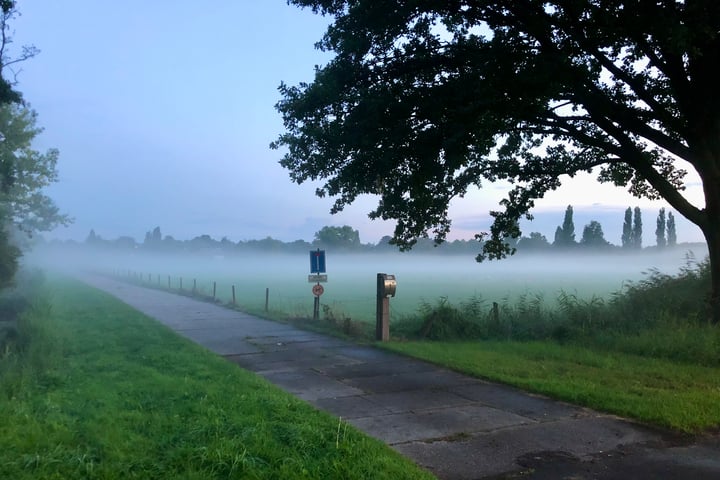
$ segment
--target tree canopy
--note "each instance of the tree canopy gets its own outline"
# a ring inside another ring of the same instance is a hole
[[[351,249],[359,247],[361,244],[359,235],[359,231],[354,229],[351,226],[345,225],[341,227],[333,226],[324,226],[322,229],[315,233],[314,244],[319,246],[340,248],[343,249]]]
[[[601,224],[597,221],[593,220],[589,224],[585,225],[580,243],[585,247],[592,248],[605,248],[610,246],[609,242],[605,239]]]
[[[536,200],[560,185],[562,176],[597,170],[599,181],[626,187],[636,197],[663,198],[677,211],[702,229],[710,248],[715,318],[720,318],[720,164],[720,97],[717,93],[716,65],[720,64],[720,3],[715,0],[526,0],[404,1],[374,0],[293,0],[289,2],[335,18],[317,47],[337,54],[327,65],[316,69],[314,82],[296,86],[280,85],[282,98],[278,104],[286,130],[272,146],[288,148],[281,161],[294,181],[324,180],[316,194],[335,197],[334,213],[364,194],[376,194],[380,200],[370,217],[396,220],[393,242],[405,248],[429,234],[441,242],[449,232],[448,202],[486,181],[507,180],[513,184],[499,211],[491,212],[494,222],[479,258],[501,258],[512,251],[503,239],[519,236],[518,219],[528,215]],[[702,178],[706,206],[695,206],[683,196],[683,178],[690,167]]]

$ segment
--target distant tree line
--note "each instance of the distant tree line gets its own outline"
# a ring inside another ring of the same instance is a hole
[[[264,239],[233,242],[226,237],[217,240],[206,234],[187,240],[178,240],[170,235],[163,235],[159,226],[145,233],[144,242],[138,243],[130,236],[122,236],[114,240],[104,239],[92,229],[87,237],[83,246],[105,250],[134,250],[159,253],[201,253],[221,255],[230,255],[247,251],[282,252],[292,253],[303,252],[318,248],[346,252],[386,252],[397,251],[396,247],[390,244],[390,236],[385,236],[377,243],[361,243],[359,231],[347,225],[342,226],[325,226],[315,233],[313,241],[309,242],[301,239],[289,242],[285,242],[268,236]],[[475,253],[480,245],[476,240],[456,240],[451,242],[447,242],[437,247],[442,253]],[[413,251],[417,252],[438,251],[432,240],[426,239],[417,244]]]
[[[206,234],[187,240],[178,240],[170,235],[163,235],[159,226],[146,232],[143,242],[139,243],[129,236],[122,236],[114,240],[105,240],[92,229],[83,244],[89,247],[104,249],[178,253],[183,252],[228,255],[245,251],[288,252],[304,252],[317,248],[348,252],[388,252],[397,251],[397,247],[391,244],[391,236],[382,237],[377,243],[361,243],[359,231],[347,225],[341,226],[325,226],[315,233],[311,242],[300,239],[290,242],[285,242],[268,236],[264,239],[233,242],[226,237],[217,240]],[[576,240],[573,206],[566,208],[562,224],[558,226],[552,244],[539,232],[532,232],[527,236],[506,239],[517,252],[543,252],[577,250],[586,251],[639,250],[643,248],[642,243],[643,228],[642,213],[639,207],[629,208],[625,211],[620,247],[606,240],[601,223],[593,219],[583,227],[580,241]],[[482,245],[478,240],[454,240],[437,245],[432,239],[420,239],[411,252],[420,253],[433,252],[447,254],[475,254]],[[656,223],[656,248],[672,247],[677,244],[674,215],[663,208],[659,211]]]
[[[562,225],[557,227],[553,243],[548,242],[544,235],[538,232],[531,232],[528,237],[521,237],[514,246],[520,251],[526,250],[561,249],[581,248],[587,250],[600,250],[605,251],[614,249],[631,250],[642,250],[643,228],[642,213],[639,207],[625,209],[620,248],[605,239],[602,226],[598,221],[593,220],[584,226],[581,239],[576,242],[575,229],[573,217],[573,208],[570,204],[566,209]],[[656,223],[656,248],[674,247],[677,243],[675,220],[672,212],[668,212],[667,216],[664,208],[660,208]]]

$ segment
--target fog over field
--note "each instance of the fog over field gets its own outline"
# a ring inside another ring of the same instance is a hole
[[[651,268],[672,275],[693,259],[702,260],[708,253],[702,244],[659,250],[648,249],[632,254],[616,251],[601,253],[562,252],[541,254],[522,253],[500,261],[475,262],[472,255],[409,253],[337,253],[330,250],[326,251],[328,281],[320,301],[338,313],[369,322],[374,318],[376,273],[396,274],[398,287],[396,297],[390,301],[394,315],[414,313],[422,302],[433,303],[444,297],[454,304],[476,297],[488,302],[515,301],[522,296],[540,296],[548,306],[552,305],[560,292],[576,295],[580,298],[605,297],[621,289],[626,282],[641,280]],[[290,253],[246,252],[234,255],[153,254],[141,251],[115,254],[78,249],[70,250],[45,248],[37,251],[26,260],[30,264],[71,271],[90,270],[123,276],[140,276],[144,282],[157,286],[179,288],[182,277],[184,290],[191,289],[195,280],[198,290],[209,294],[215,281],[219,298],[229,302],[233,284],[239,304],[257,308],[264,304],[265,292],[269,288],[271,308],[303,316],[312,308],[311,286],[307,278],[310,271],[309,252]]]

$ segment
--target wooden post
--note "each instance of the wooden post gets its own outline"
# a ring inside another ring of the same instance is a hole
[[[215,300],[216,296],[216,283],[214,280],[213,285],[213,300]]]
[[[493,302],[492,313],[492,317],[495,324],[499,326],[499,306],[497,302]]]
[[[182,276],[181,278],[180,276],[179,281],[179,289],[182,290],[183,288]]]
[[[315,321],[319,320],[320,300],[319,296],[315,295],[317,296],[314,296],[313,315],[313,320]]]
[[[236,298],[235,291],[235,287],[236,286],[232,285],[232,305],[236,305]]]
[[[169,274],[168,277],[168,289],[171,289],[171,278]]]
[[[265,312],[268,312],[269,304],[269,287],[266,287],[265,298]]]
[[[194,295],[196,292],[196,279],[193,279],[193,289],[192,291]]]
[[[389,299],[385,291],[385,274],[381,273],[377,273],[377,292],[376,315],[376,340],[381,341],[389,341]]]

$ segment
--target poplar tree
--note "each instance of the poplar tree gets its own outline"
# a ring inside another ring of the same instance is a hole
[[[665,235],[666,225],[665,209],[661,208],[659,211],[656,223],[656,243],[658,248],[664,248],[667,244]]]
[[[632,248],[633,244],[632,221],[632,208],[628,207],[625,212],[621,240],[623,248]]]
[[[557,228],[555,233],[554,246],[561,247],[569,247],[575,245],[575,228],[573,218],[573,208],[570,204],[566,209],[562,226]]]
[[[639,207],[634,208],[633,224],[632,235],[633,243],[633,248],[638,249],[642,249],[642,224],[641,211]]]
[[[668,214],[666,228],[667,226],[667,244],[670,248],[676,246],[677,242],[676,228],[675,223],[675,219],[671,210]]]

